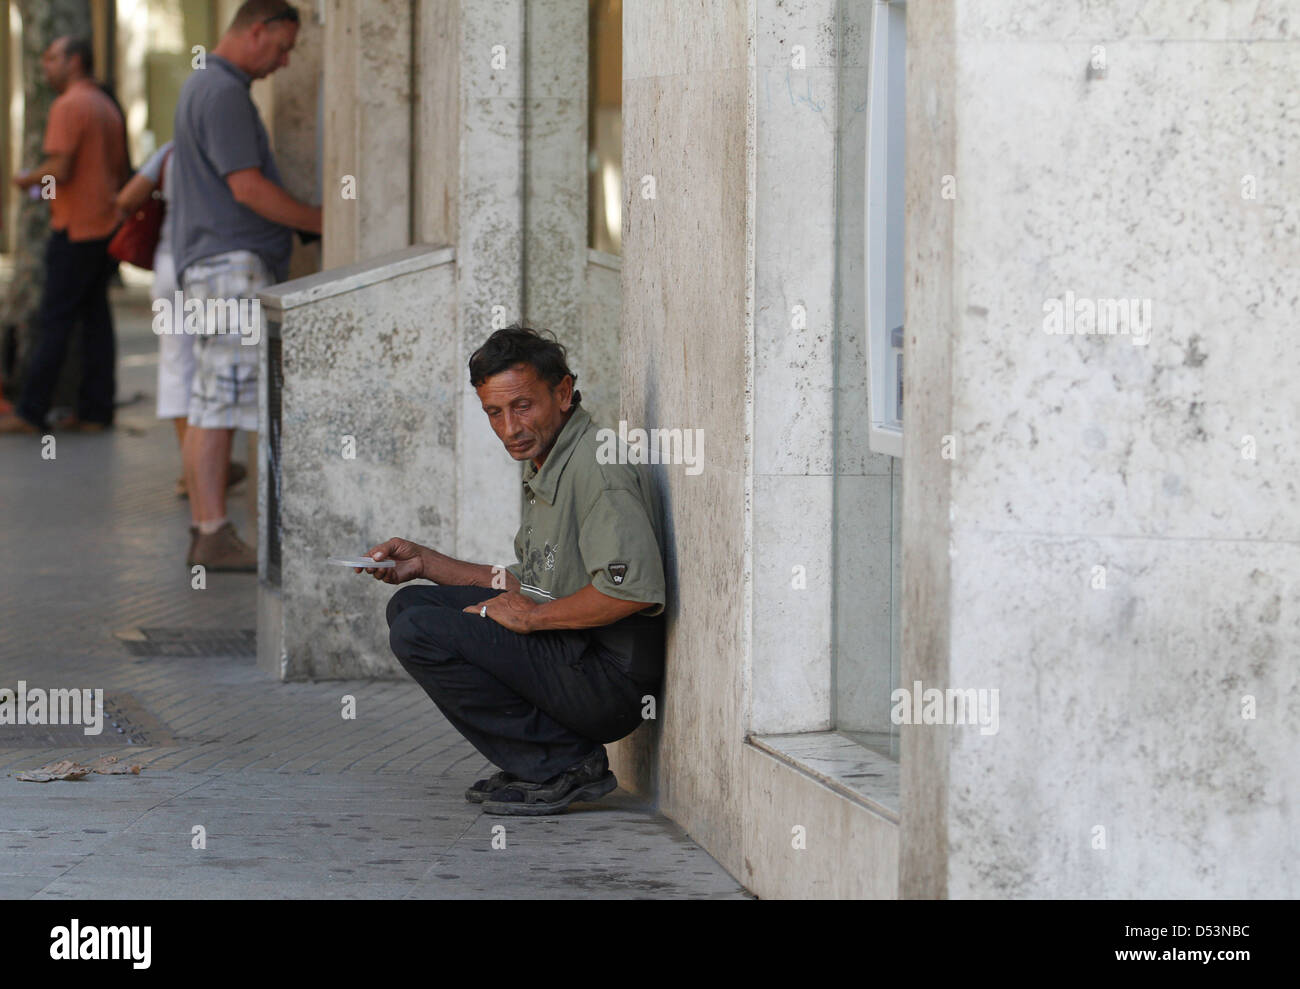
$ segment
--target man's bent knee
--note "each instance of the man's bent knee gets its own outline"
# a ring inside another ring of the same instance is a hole
[[[391,650],[403,667],[407,668],[419,633],[409,612],[399,613],[402,609],[394,610],[392,601],[390,601],[388,618],[390,630],[389,641]]]
[[[391,629],[399,615],[407,608],[418,603],[418,588],[413,586],[399,589],[388,602],[386,610],[386,617],[388,625]]]
[[[389,642],[394,655],[408,672],[413,664],[426,668],[447,658],[447,638],[440,633],[441,619],[450,618],[454,619],[455,615],[435,606],[429,606],[418,602],[413,606],[404,607],[400,604],[391,611]]]

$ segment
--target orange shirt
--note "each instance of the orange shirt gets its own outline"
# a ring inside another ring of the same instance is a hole
[[[124,138],[122,117],[108,96],[90,79],[80,79],[72,83],[52,104],[45,133],[44,148],[45,155],[66,154],[72,156],[68,179],[56,185],[51,200],[51,229],[66,231],[71,242],[107,238],[117,225],[114,198],[126,180]]]

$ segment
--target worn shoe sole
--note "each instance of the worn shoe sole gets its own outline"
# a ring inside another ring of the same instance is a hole
[[[491,786],[492,781],[506,774],[498,773],[490,777],[477,781],[465,791],[465,799],[472,803],[482,803],[489,799],[496,790],[516,780],[517,777],[510,776],[506,779],[501,780],[496,786]],[[490,785],[491,789],[475,789],[480,783]]]
[[[482,802],[483,811],[489,814],[503,816],[541,816],[562,812],[570,803],[595,800],[615,790],[618,784],[612,770],[602,779],[575,789],[558,800],[546,803],[507,802],[488,800]]]

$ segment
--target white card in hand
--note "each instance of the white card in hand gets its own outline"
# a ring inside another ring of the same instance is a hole
[[[331,564],[359,568],[391,568],[396,566],[396,561],[388,560],[376,561],[365,556],[357,557],[341,557],[329,558],[327,562]]]

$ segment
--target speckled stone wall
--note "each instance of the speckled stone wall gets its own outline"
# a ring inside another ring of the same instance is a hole
[[[279,656],[264,656],[263,665],[285,679],[399,675],[400,667],[389,649],[384,610],[393,589],[345,568],[326,564],[328,557],[358,555],[382,540],[398,535],[440,548],[454,544],[457,470],[455,448],[459,396],[464,387],[459,369],[445,359],[455,342],[455,271],[450,249],[411,248],[367,263],[276,286],[267,319],[281,319],[284,381],[281,430],[281,578],[279,627],[259,627],[259,650],[279,638]]]
[[[1295,897],[1299,892],[1300,674],[1294,659],[1300,623],[1296,447],[1288,435],[1300,418],[1295,261],[1300,180],[1291,162],[1300,146],[1300,18],[1287,3],[1036,4],[999,0],[913,0],[908,6],[908,332],[903,681],[1000,690],[1000,731],[905,729],[903,893],[910,895],[1076,897]],[[1067,298],[1144,300],[1151,308],[1150,337],[1049,334],[1044,306]],[[940,199],[942,175],[955,176],[956,199]],[[954,437],[955,458],[941,460],[942,436]]]

